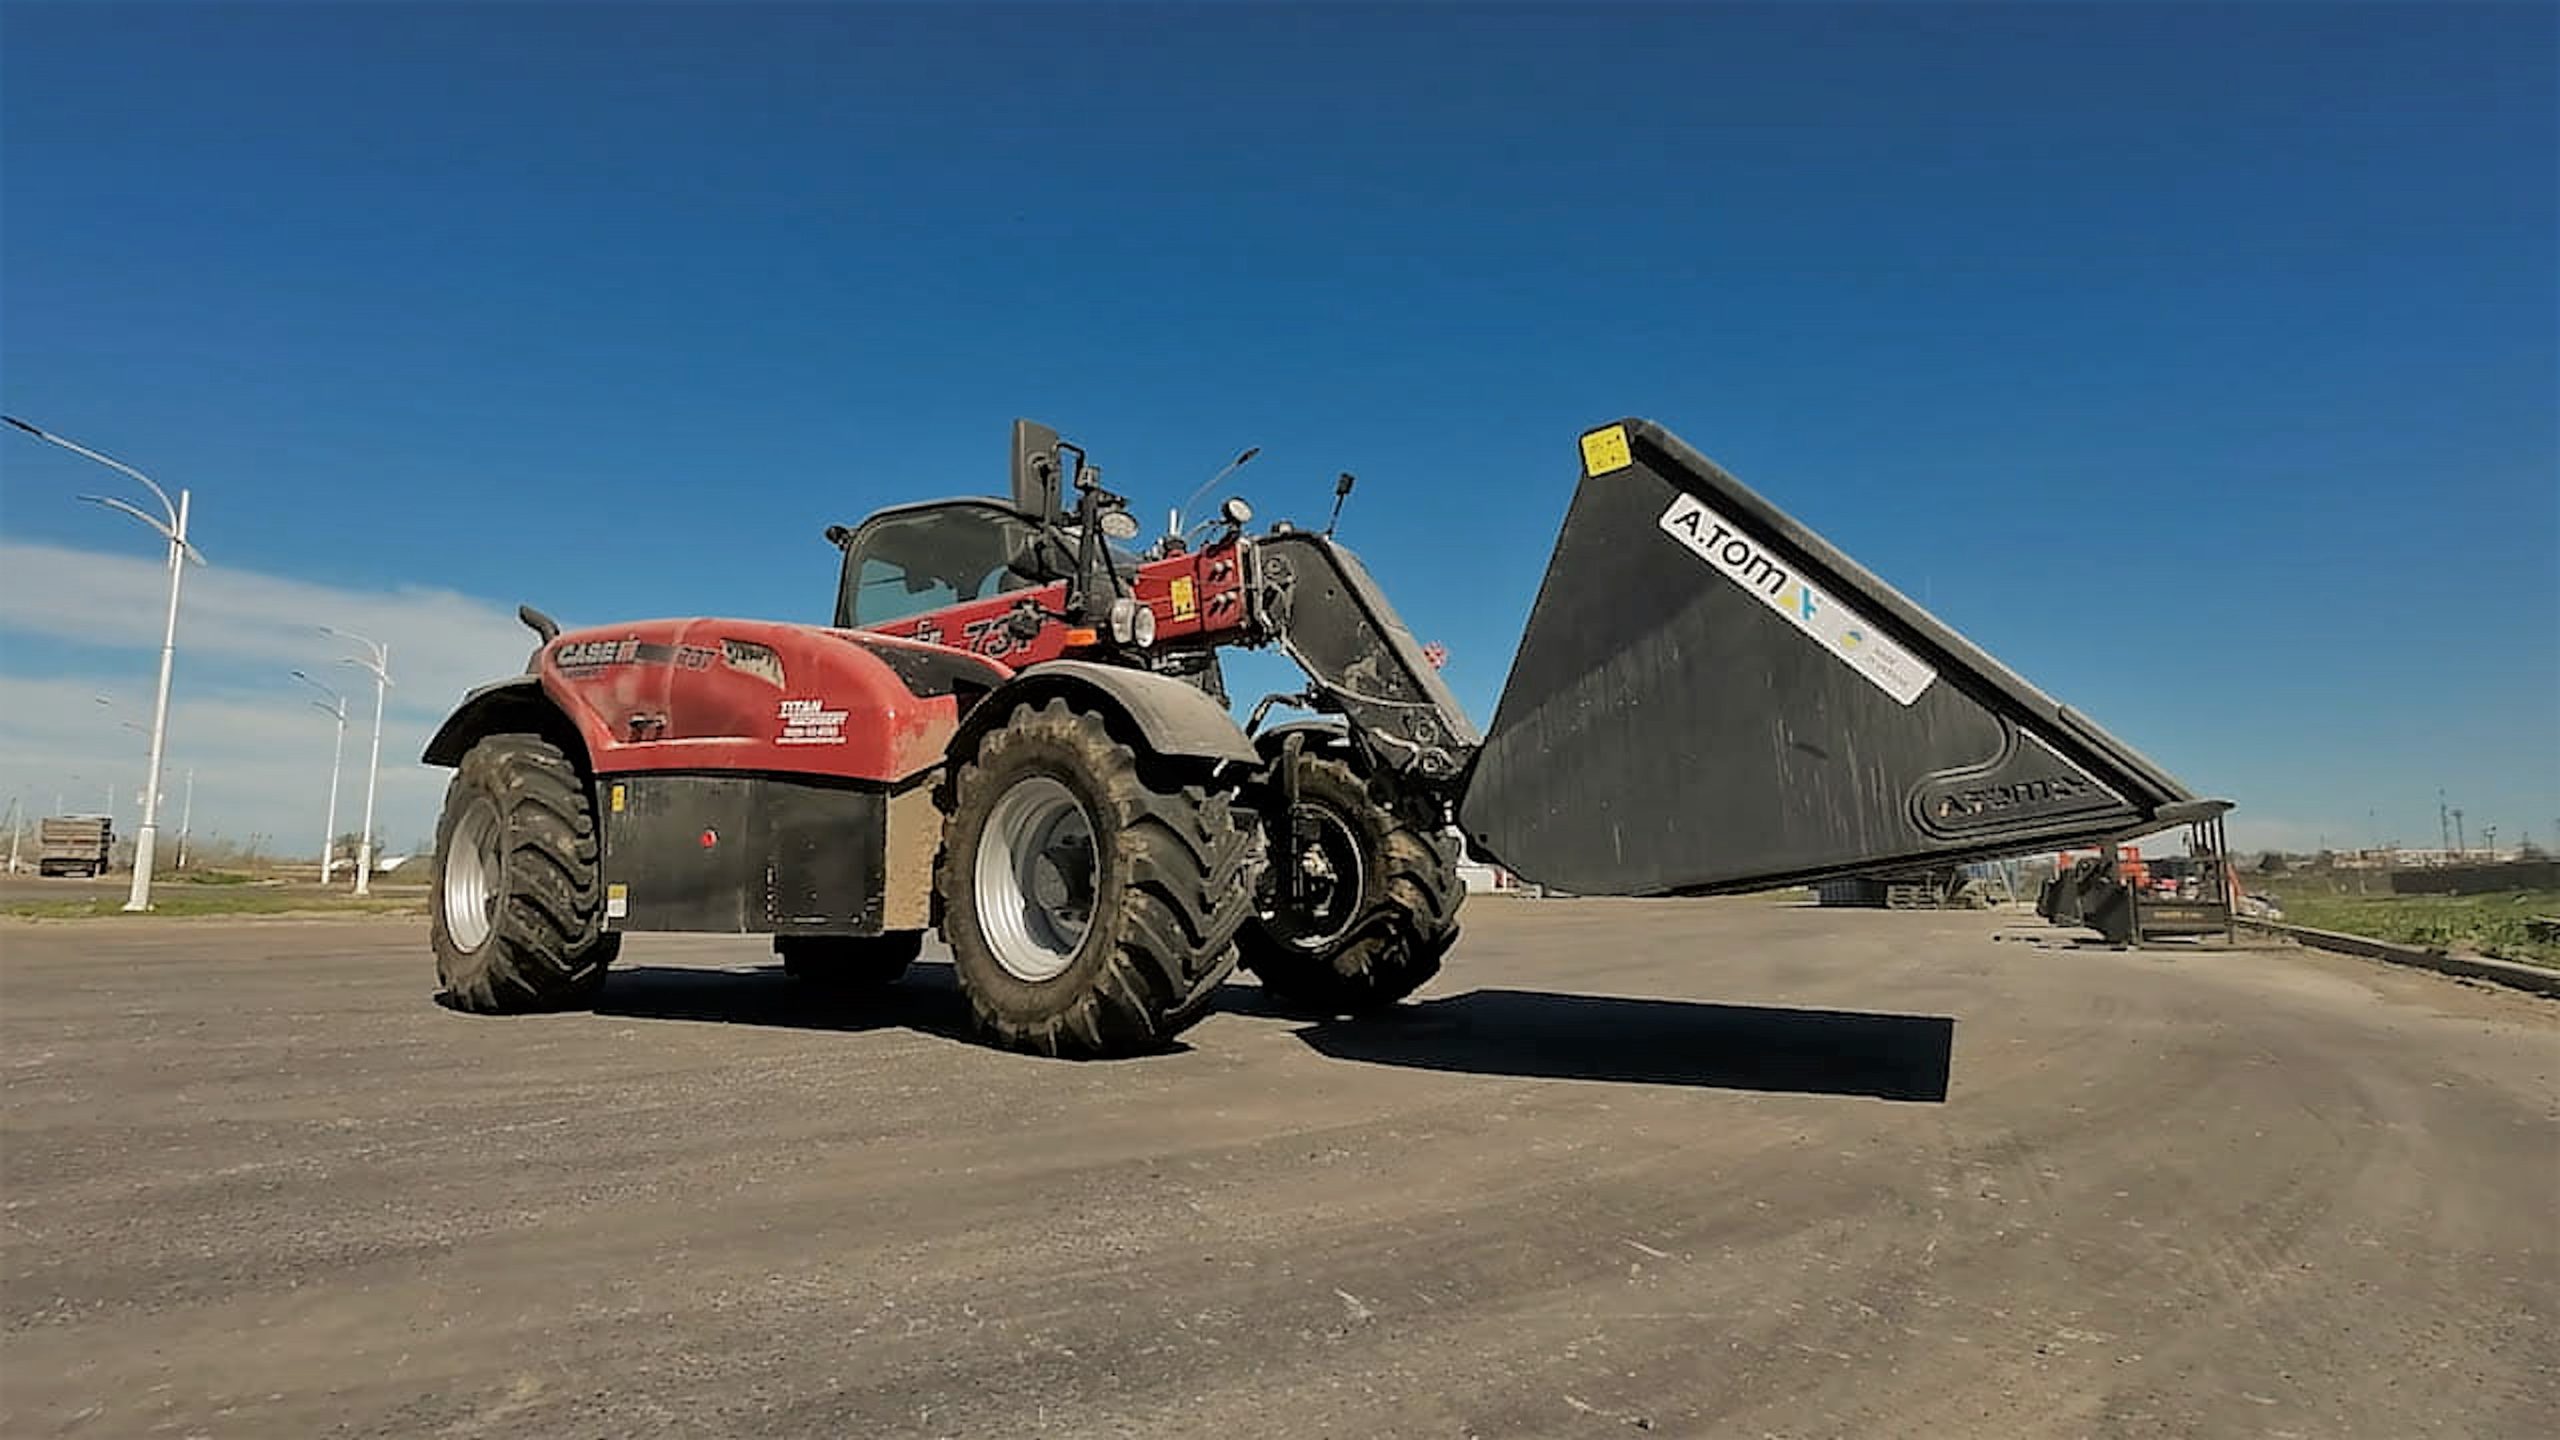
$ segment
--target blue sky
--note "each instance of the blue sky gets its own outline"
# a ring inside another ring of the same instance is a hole
[[[440,780],[410,763],[436,715],[470,679],[520,666],[519,598],[578,622],[689,612],[824,618],[833,576],[818,529],[894,501],[993,488],[1010,416],[1059,423],[1152,511],[1183,496],[1243,445],[1264,447],[1237,485],[1268,515],[1319,515],[1337,469],[1362,475],[1344,530],[1487,717],[1574,478],[1577,432],[1629,412],[1660,419],[2042,685],[2241,809],[2239,834],[2285,843],[2433,842],[2438,787],[2507,840],[2560,825],[2560,443],[2555,437],[2555,11],[2546,5],[1340,7],[10,4],[0,36],[0,406],[196,490],[209,606],[183,632],[178,694],[206,775],[199,828],[314,832],[328,740],[291,714],[304,608],[359,615],[396,635],[383,828],[396,846],[426,833]],[[13,434],[0,449],[0,686],[0,790],[143,768],[86,693],[145,701],[156,618],[116,619],[153,580],[139,527],[70,498],[115,477]],[[98,607],[65,615],[29,589],[96,572]]]

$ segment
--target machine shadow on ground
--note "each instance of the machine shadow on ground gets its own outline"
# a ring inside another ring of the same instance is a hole
[[[843,1032],[906,1029],[953,1039],[970,1038],[966,1009],[948,965],[917,964],[900,983],[877,990],[841,992],[805,985],[786,976],[777,963],[753,971],[646,965],[614,966],[594,1008],[596,1014],[621,1018],[675,1020]]]
[[[1835,1011],[1490,989],[1408,1004],[1375,1018],[1316,1020],[1277,1004],[1257,984],[1231,981],[1220,993],[1217,1013],[1298,1022],[1297,1037],[1320,1054],[1340,1060],[1444,1072],[1943,1102],[1948,1092],[1955,1021],[1950,1017]],[[876,992],[837,994],[801,986],[773,967],[749,971],[641,965],[614,968],[595,1009],[599,1015],[847,1032],[900,1028],[956,1040],[971,1040],[964,1003],[949,965],[923,962],[897,985]]]
[[[1408,1068],[1530,1078],[1570,1079],[1844,1096],[1936,1103],[1948,1097],[1954,1018],[1488,989],[1415,1003],[1375,1017],[1322,1022],[1297,1032],[1309,1047],[1336,1059]]]
[[[596,1015],[618,1018],[683,1021],[852,1033],[896,1028],[974,1045],[983,1043],[970,1027],[966,1004],[949,963],[916,963],[898,983],[880,989],[839,991],[811,986],[788,977],[778,963],[753,969],[638,965],[613,967],[593,1009]],[[1186,1053],[1194,1047],[1179,1039],[1160,1051],[1101,1060],[1052,1062],[1082,1064],[1137,1063],[1163,1055]]]

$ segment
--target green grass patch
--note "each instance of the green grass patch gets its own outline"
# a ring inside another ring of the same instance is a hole
[[[361,914],[423,914],[424,903],[421,897],[363,897],[282,890],[216,888],[206,892],[192,892],[160,883],[154,887],[152,916],[179,917],[323,912]],[[124,918],[122,894],[77,900],[35,900],[0,903],[0,915],[46,919]]]
[[[2536,917],[2560,916],[2560,891],[2528,891],[2466,896],[2399,895],[2361,896],[2326,893],[2283,893],[2284,886],[2274,890],[2288,923],[2364,936],[2393,943],[2475,953],[2548,966],[2560,966],[2560,942],[2533,938],[2526,923]]]

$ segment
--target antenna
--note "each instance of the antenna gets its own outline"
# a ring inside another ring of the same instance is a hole
[[[1198,499],[1227,477],[1254,459],[1259,453],[1260,446],[1253,446],[1246,449],[1192,493],[1174,513],[1174,522],[1169,533],[1179,536],[1183,532],[1181,518]]]
[[[1356,478],[1350,471],[1340,472],[1335,485],[1333,506],[1324,535],[1329,538],[1333,534],[1345,501],[1356,483]]]

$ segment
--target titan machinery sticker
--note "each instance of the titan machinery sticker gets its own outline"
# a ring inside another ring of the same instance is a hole
[[[1938,678],[1935,670],[1886,638],[1872,622],[1801,578],[1696,498],[1683,494],[1661,516],[1660,527],[1862,677],[1906,707],[1912,704]]]
[[[825,701],[818,699],[785,699],[780,702],[778,712],[782,727],[776,743],[783,745],[840,745],[846,743],[843,728],[848,715],[847,710],[826,708]]]

